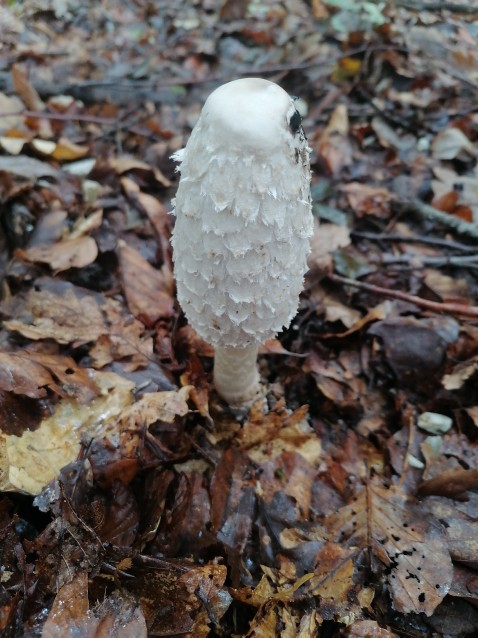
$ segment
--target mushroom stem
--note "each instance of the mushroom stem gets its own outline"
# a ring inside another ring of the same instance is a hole
[[[219,395],[232,407],[243,406],[253,401],[259,394],[260,390],[259,375],[257,368],[258,343],[244,347],[216,347],[214,365],[214,384]]]

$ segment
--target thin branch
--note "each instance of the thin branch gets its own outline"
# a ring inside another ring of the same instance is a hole
[[[478,14],[478,7],[474,6],[471,4],[456,4],[448,1],[422,2],[419,0],[394,0],[397,5],[408,9],[420,11],[447,11],[466,14]]]
[[[397,299],[437,313],[444,313],[478,319],[478,306],[467,306],[462,304],[442,302],[444,303],[430,301],[417,296],[398,291],[388,289],[352,279],[346,278],[332,273],[327,275],[327,279],[334,282],[342,285],[349,286],[364,290],[380,295]]]
[[[443,212],[415,198],[411,200],[399,202],[398,204],[401,210],[408,212],[417,214],[424,218],[439,222],[451,228],[460,234],[467,235],[471,237],[478,238],[478,225],[466,221],[452,215]]]
[[[478,255],[442,256],[436,257],[421,255],[414,253],[409,253],[400,255],[383,255],[380,261],[383,265],[402,264],[406,264],[412,267],[426,267],[431,266],[439,268],[447,266],[451,266],[469,268],[473,269],[478,268]]]
[[[476,253],[476,246],[473,246],[457,242],[450,241],[443,239],[431,237],[408,236],[403,234],[393,233],[388,234],[382,233],[376,233],[351,230],[351,235],[362,239],[366,239],[371,241],[382,242],[417,243],[464,252]]]

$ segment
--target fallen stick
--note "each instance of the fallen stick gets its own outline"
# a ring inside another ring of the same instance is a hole
[[[430,301],[417,296],[408,294],[400,291],[395,291],[352,279],[346,278],[332,273],[327,275],[327,279],[336,283],[353,287],[380,295],[397,299],[410,303],[422,308],[438,313],[443,313],[462,316],[472,318],[478,318],[478,306],[466,306],[462,304]]]

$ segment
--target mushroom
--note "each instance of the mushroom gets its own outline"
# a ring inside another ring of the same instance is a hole
[[[296,313],[307,265],[306,261],[313,228],[310,199],[309,149],[293,99],[275,83],[259,78],[234,80],[219,87],[207,99],[186,146],[173,156],[180,164],[181,176],[174,204],[176,219],[172,240],[174,265],[178,299],[189,322],[199,335],[215,347],[214,382],[217,392],[232,407],[247,407],[260,393],[260,380],[257,368],[258,345],[289,325]]]

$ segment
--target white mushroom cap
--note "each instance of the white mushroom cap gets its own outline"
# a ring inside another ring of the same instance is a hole
[[[258,78],[235,80],[222,86],[209,96],[185,148],[174,156],[181,162],[181,178],[175,202],[176,223],[172,240],[179,301],[190,323],[203,338],[218,347],[245,347],[274,336],[291,321],[296,312],[304,275],[307,269],[306,260],[313,228],[310,201],[309,151],[293,101],[285,91],[274,83]]]

